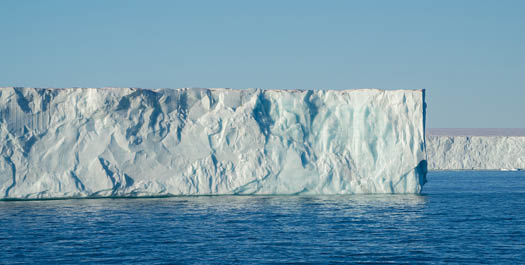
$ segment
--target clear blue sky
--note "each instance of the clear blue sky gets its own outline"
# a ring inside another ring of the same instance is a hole
[[[140,87],[153,88],[166,87],[299,88],[303,89],[320,88],[344,89],[348,88],[427,89],[428,113],[428,127],[488,128],[525,127],[525,1],[435,1],[425,0],[403,1],[150,1],[36,1],[0,0],[0,86],[63,87]]]

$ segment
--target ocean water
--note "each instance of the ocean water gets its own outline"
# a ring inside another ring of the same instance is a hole
[[[428,263],[525,264],[525,172],[503,172],[453,171],[449,172],[430,172],[422,195],[291,196],[213,196],[137,199],[100,199],[36,201],[0,201],[0,264],[24,263],[46,263],[73,264],[84,263],[211,264],[338,263]]]

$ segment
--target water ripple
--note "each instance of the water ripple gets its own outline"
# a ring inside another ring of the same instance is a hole
[[[273,263],[410,263],[436,264],[447,263],[517,264],[525,262],[525,174],[512,172],[503,173],[483,172],[464,174],[460,172],[434,172],[429,175],[430,182],[423,195],[294,196],[217,196],[140,199],[59,200],[55,201],[0,201],[0,260],[4,263],[97,263],[151,263],[155,264],[184,263],[192,264]],[[473,182],[481,184],[472,187]]]

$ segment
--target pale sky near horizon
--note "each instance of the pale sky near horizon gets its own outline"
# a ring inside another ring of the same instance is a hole
[[[427,92],[427,128],[525,128],[525,1],[433,1],[429,0],[397,1],[130,1],[29,1],[1,0],[0,5],[0,86],[61,87],[137,87],[152,88],[205,87],[309,89],[348,89],[352,88],[413,89],[425,88]]]

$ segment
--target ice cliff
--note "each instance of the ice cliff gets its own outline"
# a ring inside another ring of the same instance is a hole
[[[439,130],[430,130],[426,140],[428,157],[428,164],[429,170],[512,170],[525,169],[525,130],[513,129],[483,129],[479,130],[443,129]]]
[[[372,89],[350,90],[301,90],[163,89],[153,90],[129,88],[81,89],[0,88],[0,198],[46,198],[222,194],[341,194],[364,193],[419,193],[426,180],[426,155],[424,145],[425,102],[423,90],[407,90],[387,91]]]

